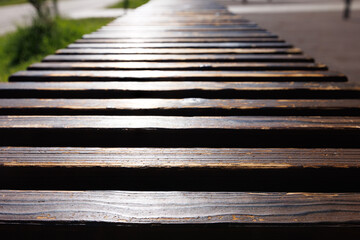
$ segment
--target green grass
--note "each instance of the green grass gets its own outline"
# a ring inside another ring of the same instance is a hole
[[[15,32],[0,37],[0,81],[5,82],[11,74],[21,70],[25,70],[27,66],[35,62],[39,62],[43,58],[48,55],[54,53],[57,49],[66,47],[69,44],[82,37],[82,35],[92,32],[114,19],[108,18],[94,19],[71,20],[65,19],[58,19],[49,24],[40,23],[35,21],[33,25],[29,27],[21,27]]]
[[[122,0],[117,3],[108,7],[109,8],[125,8],[134,9],[148,2],[150,1],[148,0],[129,0],[127,1],[128,3],[126,4],[126,0]]]
[[[0,6],[12,5],[16,4],[27,3],[27,0],[0,0]]]

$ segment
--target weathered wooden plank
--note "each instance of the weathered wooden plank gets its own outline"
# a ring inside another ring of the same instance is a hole
[[[78,39],[75,43],[266,43],[264,42],[271,43],[280,43],[285,41],[277,38],[173,38],[163,39],[157,38],[135,39],[131,38],[117,39],[103,39],[100,38],[96,39]]]
[[[209,15],[205,14],[198,15],[197,12],[191,15],[191,17],[187,16],[182,16],[170,14],[162,14],[160,15],[154,14],[154,11],[152,11],[147,13],[147,14],[143,12],[140,14],[139,12],[132,15],[133,16],[128,16],[122,19],[117,19],[112,22],[114,24],[119,23],[123,23],[132,22],[132,21],[144,23],[149,22],[155,22],[159,21],[164,22],[169,22],[198,21],[216,21],[223,20],[226,22],[232,20],[241,23],[246,23],[250,21],[246,19],[245,20],[242,16],[236,15],[218,15],[214,18],[213,14]],[[139,16],[143,16],[143,18],[139,18]]]
[[[2,190],[0,194],[0,221],[5,222],[36,223],[40,224],[62,222],[68,224],[80,223],[149,224],[203,224],[224,223],[257,225],[268,224],[312,224],[317,223],[326,224],[356,224],[360,219],[360,195],[356,193],[282,193],[258,192],[254,193],[236,192],[144,192],[98,191],[71,192],[43,191],[8,191]]]
[[[170,168],[189,169],[187,168],[212,169],[290,169],[295,168],[300,169],[319,168],[360,168],[360,149],[305,149],[269,148],[265,149],[253,148],[249,149],[233,148],[68,148],[52,148],[4,147],[0,147],[0,167],[4,168],[17,167],[39,167],[43,168],[58,167],[78,168],[91,167],[142,168],[162,168],[166,169]]]
[[[124,48],[183,48],[237,48],[235,49],[242,48],[291,48],[292,46],[291,44],[283,43],[266,43],[268,42],[262,43],[236,43],[232,42],[220,43],[168,43],[162,42],[160,43],[120,43],[122,44],[116,43],[94,43],[88,44],[78,43],[70,44],[67,48],[83,48],[81,49],[98,48],[103,49],[108,48],[112,49],[119,48],[123,49]]]
[[[207,25],[208,26],[236,26],[249,25],[253,25],[257,23],[255,23],[250,21],[246,22],[222,21],[213,22],[207,21],[195,21],[191,20],[193,21],[183,22],[176,22],[172,21],[164,22],[160,21],[148,22],[138,22],[134,21],[130,22],[131,21],[117,22],[113,22],[108,24],[108,26],[128,26],[126,27],[132,26],[136,27],[137,26],[167,26],[165,27],[172,26],[177,26],[184,27],[189,26],[189,27],[202,25],[201,26]]]
[[[156,115],[183,116],[224,116],[247,115],[264,115],[268,116],[275,115],[314,115],[318,116],[323,115],[335,115],[360,116],[360,100],[303,100],[299,99],[295,100],[288,100],[284,99],[278,100],[216,100],[195,98],[179,99],[145,99],[137,98],[135,99],[36,99],[3,99],[0,103],[0,115],[51,115],[55,114],[88,115]]]
[[[56,51],[56,54],[65,54],[74,55],[78,54],[82,55],[93,54],[97,54],[101,55],[108,54],[300,54],[303,52],[299,49],[295,48],[284,49],[268,48],[252,48],[248,49],[228,48],[194,48],[196,49],[188,48],[161,48],[159,49],[153,48],[99,48],[70,48],[66,49],[61,49]]]
[[[293,70],[314,71],[327,70],[327,66],[323,64],[307,63],[234,63],[228,62],[220,63],[216,62],[212,63],[206,62],[183,62],[179,63],[169,62],[119,62],[117,63],[111,62],[42,62],[33,64],[28,67],[28,70],[100,70],[98,71],[105,70],[189,70],[187,71],[196,70],[248,70],[246,71],[255,70],[283,70],[288,71]]]
[[[0,147],[0,189],[67,190],[89,190],[100,189],[109,190],[113,189],[155,191],[300,191],[318,191],[322,192],[341,191],[358,191],[359,187],[357,181],[360,172],[359,161],[359,153],[357,149],[322,148],[301,149],[287,148],[151,148],[114,148],[34,147]]]
[[[307,71],[260,71],[256,72],[244,71],[165,71],[135,71],[131,70],[127,71],[77,71],[21,71],[14,74],[8,80],[13,82],[18,81],[307,81],[305,82],[314,81],[348,81],[345,75],[336,72],[324,71],[315,71],[311,72]]]
[[[132,27],[124,26],[112,26],[110,25],[104,26],[98,30],[99,32],[106,31],[128,31],[132,32],[141,31],[149,31],[172,32],[176,31],[184,32],[182,31],[189,32],[201,32],[224,31],[258,31],[260,30],[265,31],[265,29],[259,27],[255,24],[246,24],[248,25],[232,26],[200,26],[171,26],[173,27],[165,26],[130,26]]]
[[[145,98],[215,98],[219,98],[232,99],[230,98],[269,99],[290,98],[292,99],[311,98],[309,99],[322,98],[328,99],[341,98],[345,99],[354,98],[360,99],[360,87],[349,83],[329,83],[311,82],[307,83],[301,82],[203,82],[173,82],[126,82],[120,82],[24,82],[0,83],[0,98],[136,98],[140,97]]]
[[[139,34],[137,33],[141,32],[148,35],[166,34],[170,33],[171,34],[175,33],[176,34],[184,33],[185,34],[193,34],[202,33],[211,34],[216,33],[214,34],[223,33],[226,37],[229,33],[233,34],[238,33],[238,34],[249,33],[263,33],[268,31],[262,28],[256,27],[229,28],[203,29],[205,28],[191,29],[174,29],[163,27],[165,28],[160,28],[156,29],[152,28],[148,28],[138,29],[137,27],[133,28],[129,28],[108,26],[104,28],[104,27],[91,34],[107,34],[111,33],[119,35],[119,34],[128,35]]]
[[[344,147],[359,147],[360,139],[360,117],[252,117],[248,116],[234,117],[179,117],[147,116],[0,116],[0,134],[8,136],[0,141],[1,146],[111,146],[134,147],[254,147]]]
[[[304,129],[313,130],[337,130],[343,130],[350,129],[355,132],[359,129],[360,117],[253,117],[249,116],[233,117],[157,117],[153,116],[149,117],[135,116],[43,116],[0,116],[0,129],[13,128],[13,129],[20,128],[33,129],[40,128],[47,129],[51,128],[66,129],[72,128],[77,129],[93,128],[96,129],[121,129],[125,131],[128,129],[217,129],[231,129],[236,130],[257,129],[266,131],[271,129],[276,130],[300,130]]]
[[[210,34],[202,33],[187,34],[183,33],[177,33],[151,34],[140,34],[142,33],[134,34],[130,35],[130,34],[126,35],[118,34],[97,34],[91,33],[93,34],[87,34],[82,37],[85,39],[99,39],[97,38],[106,39],[119,39],[130,38],[130,37],[142,39],[143,38],[159,38],[163,39],[174,38],[220,38],[218,37],[225,38],[276,38],[279,36],[269,33],[262,33],[264,32],[257,33],[253,33],[250,32],[246,33],[229,33],[225,35],[226,34],[220,33],[208,33]]]
[[[112,55],[109,54],[105,55],[49,55],[42,60],[45,62],[115,62],[184,62],[315,62],[312,58],[300,55],[275,55],[241,54],[168,54],[164,55],[146,54],[136,55],[138,54],[132,54]]]

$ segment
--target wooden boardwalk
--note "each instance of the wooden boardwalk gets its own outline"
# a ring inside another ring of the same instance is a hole
[[[219,0],[153,0],[146,5],[47,57],[23,71],[12,75],[9,83],[0,83],[0,234],[10,234],[14,237],[53,238],[124,238],[165,237],[169,238],[230,237],[245,237],[250,239],[277,238],[284,239],[325,238],[329,239],[350,238],[360,235],[360,86],[349,84],[345,75],[332,71],[275,35],[240,16],[229,13]]]

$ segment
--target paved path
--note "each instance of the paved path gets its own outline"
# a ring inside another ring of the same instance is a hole
[[[273,1],[273,3],[254,1],[248,0],[250,2],[247,4],[240,4],[236,1],[230,1],[227,3],[230,11],[238,13],[287,13],[310,12],[334,12],[343,11],[344,7],[344,3],[343,0],[339,0],[335,1],[330,0],[325,2],[323,1],[316,1],[310,2],[306,1],[300,2],[295,2]],[[352,10],[360,10],[360,1],[353,1],[352,6]]]
[[[255,21],[260,25],[304,50],[304,52],[313,57],[318,61],[326,64],[333,70],[340,71],[348,75],[350,81],[360,83],[360,13],[359,9],[360,1],[354,1],[353,9],[351,19],[347,21],[342,20],[343,3],[339,0],[336,1],[330,0],[323,1],[315,0],[311,2],[304,0],[293,3],[289,3],[273,0],[274,4],[270,4],[263,2],[248,0],[250,2],[245,5],[237,3],[234,1],[227,1],[230,10],[241,15],[245,18]]]
[[[62,15],[74,18],[99,17],[117,17],[123,14],[123,9],[106,9],[104,8],[119,1],[117,0],[63,0],[59,2],[59,8]],[[17,25],[21,25],[28,24],[35,12],[30,4],[21,4],[19,5],[15,5],[3,7],[0,7],[0,34],[15,30]]]

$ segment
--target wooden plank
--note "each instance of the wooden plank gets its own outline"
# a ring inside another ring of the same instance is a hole
[[[38,167],[42,168],[59,167],[76,168],[91,167],[142,168],[140,169],[153,168],[161,168],[166,169],[173,168],[186,169],[191,168],[208,169],[290,169],[294,168],[298,169],[321,168],[360,168],[360,150],[358,149],[286,149],[272,148],[263,149],[255,148],[248,149],[236,148],[68,148],[43,148],[39,147],[35,148],[21,147],[0,147],[0,167],[4,168],[19,167]]]
[[[100,39],[78,39],[75,43],[260,43],[264,42],[271,43],[278,43],[285,41],[277,38],[177,38],[161,39],[157,38],[137,39],[130,38],[118,39],[104,39],[98,38]]]
[[[134,147],[245,147],[348,147],[359,147],[360,139],[360,117],[264,117],[260,116],[256,117],[245,116],[237,117],[180,117],[148,116],[0,116],[0,134],[8,136],[0,141],[0,146],[111,146]]]
[[[181,99],[145,99],[137,98],[135,99],[33,99],[3,99],[0,103],[0,115],[51,115],[55,114],[82,115],[155,115],[182,116],[224,116],[247,115],[264,115],[268,116],[275,115],[299,115],[313,115],[317,116],[324,115],[335,115],[360,116],[360,100],[301,100],[303,99],[289,100],[284,99],[278,100],[216,100],[195,98]]]
[[[118,129],[126,131],[128,129],[219,129],[248,130],[257,129],[266,131],[269,130],[300,130],[304,129],[313,130],[342,130],[351,129],[355,132],[359,127],[360,121],[360,117],[250,117],[192,117],[165,117],[117,116],[25,116],[0,116],[0,129],[12,128],[14,129],[18,128],[31,129],[41,128],[46,129],[52,128],[65,129],[84,129],[88,128],[101,129]]]
[[[144,12],[140,14],[139,11],[136,15],[136,13],[131,16],[125,16],[125,18],[121,19],[120,18],[113,21],[112,24],[121,23],[134,22],[139,22],[143,23],[148,22],[155,22],[159,21],[164,22],[176,22],[199,21],[218,21],[222,20],[225,22],[232,21],[240,23],[246,23],[250,21],[246,19],[245,20],[242,16],[236,15],[218,15],[214,18],[213,14],[209,15],[205,14],[207,15],[201,14],[203,15],[199,15],[196,13],[192,14],[191,17],[187,16],[182,16],[170,14],[164,14],[158,15],[154,14],[154,11],[150,11],[152,12],[144,13]],[[139,16],[143,16],[143,18],[139,18]]]
[[[260,225],[265,224],[310,224],[319,223],[327,225],[357,223],[360,219],[360,196],[356,193],[280,193],[258,192],[254,193],[236,192],[153,192],[87,191],[80,192],[72,191],[67,192],[47,191],[11,191],[1,190],[0,195],[0,221],[5,222],[36,223],[41,224],[61,222],[70,225],[77,223],[86,224],[94,223],[133,224],[206,224],[223,223]]]
[[[120,82],[22,82],[0,83],[0,98],[136,98],[140,97],[145,98],[220,98],[229,99],[233,98],[266,99],[274,99],[287,98],[295,99],[308,98],[312,99],[319,98],[331,99],[338,98],[346,99],[355,98],[360,99],[360,86],[347,83],[329,83],[311,82],[307,83],[301,82],[199,82],[173,82],[129,82],[124,81]]]
[[[83,48],[81,49],[98,48],[103,49],[108,48],[112,49],[119,48],[121,49],[126,48],[167,48],[209,48],[237,48],[235,49],[242,48],[291,48],[292,45],[285,43],[168,43],[162,42],[160,43],[120,43],[122,44],[116,43],[96,43],[86,44],[78,43],[70,44],[67,48]]]
[[[98,71],[105,70],[189,70],[187,71],[196,70],[245,70],[249,71],[254,70],[283,70],[288,71],[293,70],[314,71],[327,70],[327,66],[323,64],[307,63],[233,63],[229,62],[221,63],[213,62],[215,63],[203,62],[183,62],[179,63],[169,62],[116,62],[118,63],[110,62],[79,62],[75,63],[69,62],[42,62],[33,64],[28,67],[28,70],[100,70]]]
[[[65,190],[90,190],[99,189],[109,190],[114,189],[152,191],[311,191],[332,192],[336,191],[355,192],[359,189],[357,182],[360,173],[358,149],[320,148],[303,149],[295,148],[176,148],[122,148],[54,147],[0,147],[0,189]]]
[[[129,35],[115,34],[87,34],[82,37],[85,39],[96,39],[100,38],[105,39],[118,39],[131,38],[129,37],[136,38],[159,38],[163,39],[174,38],[220,38],[218,37],[225,38],[276,38],[279,36],[269,33],[264,33],[260,32],[262,33],[229,33],[225,35],[226,34],[220,33],[208,33],[210,34],[202,33],[187,34],[183,33],[176,33],[152,34],[146,34],[142,35],[141,33]]]
[[[243,71],[154,71],[135,71],[131,70],[127,71],[77,71],[21,71],[14,74],[8,80],[12,82],[19,81],[304,81],[308,82],[313,81],[348,81],[345,75],[339,73],[327,71],[315,71],[311,72],[307,71],[261,71],[257,72]]]
[[[205,26],[207,25],[201,26],[174,26],[170,27],[164,26],[130,26],[132,27],[124,26],[109,26],[111,25],[104,26],[97,31],[134,31],[132,32],[139,31],[150,31],[171,32],[178,31],[183,32],[181,31],[190,32],[201,32],[206,31],[204,32],[215,31],[256,31],[261,30],[265,31],[265,29],[259,27],[255,24],[252,25],[250,24],[246,25],[234,26]]]
[[[126,27],[133,26],[133,27],[140,26],[166,26],[164,27],[172,26],[176,26],[184,27],[189,26],[189,27],[202,25],[203,27],[204,25],[211,26],[237,26],[248,25],[252,25],[257,24],[249,21],[247,22],[220,21],[215,22],[203,21],[198,21],[178,22],[171,21],[165,22],[158,21],[150,22],[135,22],[126,21],[122,22],[113,22],[108,24],[108,26],[128,26]]]
[[[69,48],[67,49],[61,49],[56,51],[56,54],[67,54],[72,55],[81,54],[79,55],[96,54],[100,55],[109,54],[300,54],[303,52],[299,49],[295,48],[285,49],[267,48],[244,49],[222,48],[194,48],[196,49],[188,48],[162,48],[158,49],[154,48],[100,48],[84,48],[86,49],[78,48]]]
[[[112,55],[108,54],[106,55],[49,55],[42,60],[45,62],[114,62],[183,62],[315,62],[312,58],[296,54],[283,56],[284,55],[273,55],[239,54],[168,54],[164,55],[144,54],[140,55],[132,54]]]
[[[134,27],[121,27],[107,26],[102,28],[92,33],[96,34],[100,34],[104,33],[105,34],[109,33],[129,35],[136,34],[142,32],[145,34],[150,34],[157,35],[155,34],[174,33],[178,34],[181,33],[208,33],[206,34],[213,33],[224,33],[225,36],[229,33],[240,33],[255,32],[253,33],[262,32],[267,32],[267,30],[259,27],[248,27],[226,28],[186,28],[188,29],[180,28],[171,28],[167,27],[159,28],[148,27],[148,28],[142,27],[144,28]]]

